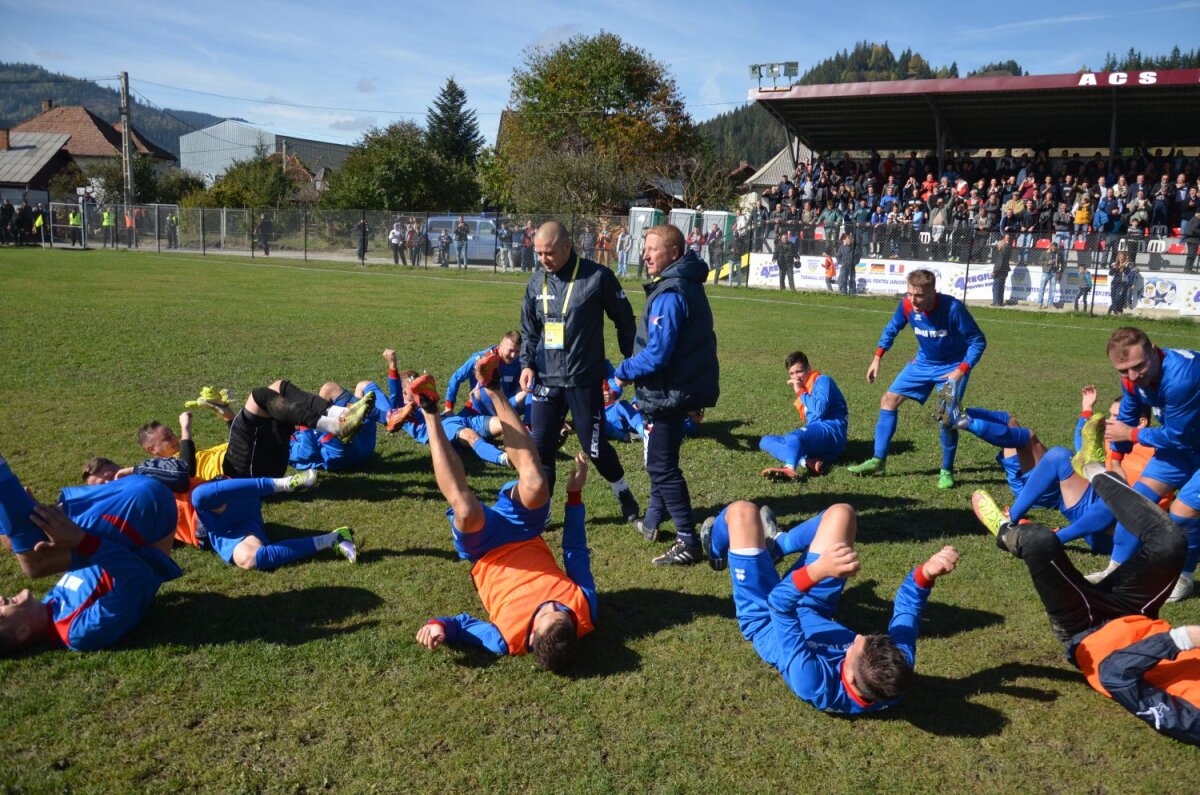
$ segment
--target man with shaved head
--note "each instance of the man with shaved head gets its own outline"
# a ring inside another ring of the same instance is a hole
[[[557,220],[541,224],[534,237],[534,253],[539,265],[530,278],[522,306],[521,387],[532,393],[531,430],[551,492],[555,482],[554,458],[560,430],[569,408],[579,442],[598,472],[608,481],[627,521],[636,525],[641,518],[640,506],[625,481],[623,468],[604,431],[604,403],[600,384],[605,380],[604,315],[614,323],[620,352],[627,358],[632,353],[636,327],[632,308],[617,278],[610,270],[576,254],[569,231]]]

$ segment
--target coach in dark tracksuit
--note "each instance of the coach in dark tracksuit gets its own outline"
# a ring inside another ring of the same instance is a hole
[[[657,565],[686,565],[703,559],[686,481],[678,463],[687,413],[715,405],[719,394],[719,374],[713,316],[703,287],[709,268],[692,250],[686,250],[682,232],[672,225],[652,227],[646,234],[644,257],[652,282],[645,286],[647,299],[637,331],[633,356],[625,360],[614,372],[619,383],[635,382],[638,406],[645,419],[645,464],[651,485],[650,499],[644,521],[639,528],[648,540],[656,540],[658,525],[666,511],[672,518],[676,531],[676,544],[652,561]]]
[[[534,251],[543,269],[535,270],[528,283],[522,309],[521,387],[532,392],[531,429],[551,491],[555,482],[555,456],[560,430],[569,408],[579,441],[601,476],[607,480],[620,503],[623,516],[632,524],[640,521],[640,508],[624,479],[624,470],[604,431],[604,403],[600,383],[606,379],[603,318],[607,315],[616,327],[619,348],[625,357],[632,352],[636,327],[632,309],[616,276],[608,269],[575,254],[569,232],[558,222],[543,223],[534,237]]]

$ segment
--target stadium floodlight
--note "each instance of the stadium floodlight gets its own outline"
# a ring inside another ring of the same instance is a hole
[[[751,78],[757,80],[759,90],[763,90],[762,79],[768,76],[772,81],[771,90],[779,90],[778,82],[779,78],[789,78],[798,76],[798,62],[781,62],[762,64],[753,64],[749,66],[749,74]]]

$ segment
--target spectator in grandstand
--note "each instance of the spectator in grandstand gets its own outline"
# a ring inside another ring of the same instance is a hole
[[[1155,227],[1165,227],[1169,226],[1173,194],[1173,190],[1167,175],[1163,173],[1159,183],[1153,188],[1150,198],[1152,205],[1150,223],[1152,234]]]
[[[1182,229],[1182,239],[1186,252],[1186,258],[1184,268],[1184,273],[1194,273],[1196,259],[1200,251],[1200,214],[1193,214]],[[1192,189],[1193,194],[1196,189]]]

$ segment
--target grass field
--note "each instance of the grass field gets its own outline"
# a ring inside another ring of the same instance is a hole
[[[698,517],[709,516],[737,497],[767,502],[788,525],[838,500],[857,506],[863,572],[848,586],[840,618],[859,631],[885,628],[892,594],[908,569],[947,542],[962,550],[960,568],[933,590],[918,651],[919,685],[902,708],[855,721],[820,714],[795,698],[738,634],[727,577],[704,566],[659,571],[648,564],[655,550],[618,518],[615,500],[599,477],[588,483],[589,537],[600,595],[598,627],[569,677],[537,671],[531,660],[449,649],[427,653],[412,638],[427,616],[481,611],[464,563],[456,562],[425,447],[381,433],[377,456],[364,472],[329,476],[316,492],[274,502],[265,509],[271,535],[298,535],[352,523],[366,542],[358,567],[327,554],[270,574],[241,572],[191,547],[175,552],[186,576],[164,586],[143,623],[113,650],[85,655],[46,650],[0,661],[0,787],[34,792],[166,790],[253,791],[873,791],[1139,792],[1188,790],[1198,762],[1196,750],[1159,736],[1087,687],[1052,637],[1023,565],[998,551],[970,514],[969,493],[983,485],[1008,498],[990,447],[963,435],[955,490],[934,489],[940,453],[929,409],[905,404],[885,479],[857,480],[842,469],[801,485],[764,483],[758,437],[792,429],[795,419],[782,361],[796,347],[839,382],[851,407],[850,460],[869,456],[880,393],[916,346],[907,331],[884,362],[883,385],[867,386],[863,374],[894,300],[710,290],[720,343],[722,398],[682,455]],[[0,250],[0,451],[35,494],[49,501],[93,453],[132,463],[142,458],[132,432],[151,417],[171,422],[202,383],[229,385],[241,399],[254,387],[283,376],[306,388],[385,375],[381,350],[395,346],[404,364],[445,378],[464,358],[519,324],[519,277],[291,262],[128,253]],[[990,347],[971,380],[967,403],[1011,409],[1049,444],[1070,444],[1081,384],[1096,383],[1110,396],[1119,386],[1102,350],[1113,319],[974,309]],[[1146,327],[1160,345],[1197,347],[1197,328],[1189,323],[1155,322]],[[638,444],[617,446],[643,505],[648,489]],[[479,494],[493,494],[507,474],[469,459],[467,471]],[[0,593],[27,587],[15,560],[0,558]],[[1200,622],[1200,598],[1164,608],[1173,623]],[[221,441],[223,425],[208,414],[195,419],[199,445]],[[1105,562],[1081,549],[1072,556],[1085,572]],[[630,298],[640,311],[642,292],[630,283]]]

